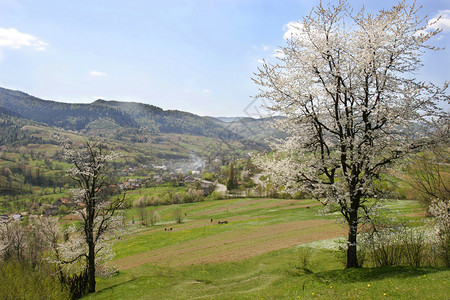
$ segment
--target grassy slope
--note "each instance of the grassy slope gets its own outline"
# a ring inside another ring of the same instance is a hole
[[[307,247],[289,246],[272,251],[267,249],[258,255],[249,257],[232,256],[238,251],[243,252],[267,246],[288,240],[285,235],[306,236],[311,229],[318,240],[323,232],[328,232],[338,225],[318,226],[319,231],[310,228],[305,231],[295,228],[285,231],[279,229],[286,225],[299,224],[312,221],[328,223],[331,216],[317,216],[318,206],[310,206],[315,203],[310,200],[231,199],[157,208],[162,217],[160,225],[153,227],[137,227],[137,231],[116,243],[115,248],[118,254],[114,263],[124,266],[119,274],[109,279],[98,279],[98,292],[88,297],[104,299],[237,299],[300,299],[307,298],[348,299],[359,297],[366,299],[376,299],[384,297],[409,299],[413,298],[444,299],[450,292],[449,270],[437,268],[412,268],[408,267],[368,268],[353,270],[344,270],[335,252],[320,246],[327,243],[311,243],[312,251],[306,251]],[[402,201],[391,205],[393,209],[398,209],[402,215],[420,212],[416,201]],[[177,207],[181,207],[186,214],[184,224],[174,224],[170,216]],[[310,252],[309,267],[313,273],[303,271],[300,259]],[[230,224],[222,225],[210,224],[210,218],[217,220],[229,220]],[[209,257],[217,257],[217,262],[201,263],[202,259],[207,262]],[[173,232],[165,232],[164,227],[173,226]],[[229,255],[232,261],[224,259]],[[301,205],[309,205],[309,209]]]

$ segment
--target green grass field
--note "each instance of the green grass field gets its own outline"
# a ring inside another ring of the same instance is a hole
[[[119,273],[111,278],[98,278],[97,292],[86,298],[112,299],[323,299],[381,299],[446,299],[450,293],[450,270],[445,268],[417,267],[389,267],[346,270],[340,260],[337,239],[345,237],[346,229],[333,220],[337,217],[318,215],[320,207],[312,200],[252,199],[229,199],[225,200],[146,208],[148,211],[156,209],[162,218],[155,227],[143,227],[136,222],[130,232],[117,239],[115,245],[116,257],[112,264],[119,268]],[[416,201],[397,201],[388,205],[405,219],[421,213],[421,209]],[[173,212],[179,208],[183,211],[184,221],[181,225],[174,222]],[[135,210],[128,210],[128,217],[138,219]],[[229,224],[218,225],[217,221],[225,221]],[[417,223],[417,217],[412,217],[411,221]],[[172,228],[172,232],[164,229]],[[305,258],[308,263],[305,268]]]

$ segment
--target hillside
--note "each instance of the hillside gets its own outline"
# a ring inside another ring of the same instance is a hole
[[[234,118],[217,118],[205,116],[200,116],[187,112],[175,110],[165,110],[152,105],[133,102],[111,101],[99,99],[91,104],[72,104],[40,99],[23,92],[0,88],[0,115],[9,116],[41,123],[46,125],[80,132],[80,133],[136,142],[148,141],[156,134],[177,134],[207,137],[221,140],[226,143],[238,141],[243,144],[245,149],[256,149],[261,150],[266,148],[266,138],[275,136],[282,137],[282,133],[270,126],[275,122],[275,118],[264,118],[258,119],[238,117]]]
[[[124,127],[138,128],[140,126],[127,115],[117,110],[107,107],[89,104],[70,104],[40,99],[22,92],[0,88],[0,109],[10,114],[12,113],[23,118],[46,124],[50,126],[60,127],[65,129],[78,130],[82,130],[91,122],[100,118],[112,119],[118,125]]]
[[[128,102],[98,100],[90,104],[70,104],[40,99],[22,92],[0,88],[0,112],[5,115],[19,117],[65,129],[88,132],[98,129],[111,129],[115,132],[120,129],[128,129],[126,134],[149,133],[170,133],[196,135],[217,138],[228,138],[227,129],[218,122],[214,122],[211,118],[198,116],[187,112],[166,110],[147,104]],[[237,136],[238,140],[243,137]]]

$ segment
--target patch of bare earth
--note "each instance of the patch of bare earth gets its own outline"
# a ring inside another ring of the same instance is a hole
[[[415,212],[407,214],[406,214],[403,216],[410,217],[425,217],[427,215],[426,212],[427,211],[418,211],[420,212]]]
[[[133,268],[143,264],[150,263],[173,266],[206,263],[237,261],[241,260],[273,251],[291,247],[300,244],[320,240],[338,237],[345,234],[345,229],[332,221],[322,220],[307,220],[273,225],[245,230],[244,229],[221,233],[215,235],[189,241],[182,243],[161,248],[138,254],[115,261],[114,264],[123,270]]]
[[[307,208],[315,206],[318,206],[322,204],[318,202],[316,203],[308,204],[304,204],[294,205],[282,207],[278,208],[281,210],[291,209],[302,208]]]
[[[388,168],[387,173],[395,177],[403,180],[407,180],[411,178],[409,176],[398,171],[393,169],[389,169]]]
[[[62,217],[61,216],[61,220],[72,220],[70,221],[77,220],[81,220],[81,217],[77,215],[73,214],[68,214],[70,215],[66,215]]]

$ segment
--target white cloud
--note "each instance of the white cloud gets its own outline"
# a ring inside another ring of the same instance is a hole
[[[289,22],[289,23],[284,25],[283,28],[283,29],[285,32],[283,36],[284,39],[287,40],[292,38],[293,37],[299,38],[303,33],[304,35],[303,29],[303,25],[301,22],[297,21],[295,22]]]
[[[89,73],[89,75],[94,76],[100,77],[107,76],[107,74],[103,72],[95,71],[96,70],[92,71]]]
[[[449,32],[450,30],[450,10],[441,10],[435,17],[429,20],[427,28],[431,30],[442,29],[443,32]],[[441,17],[438,19],[439,15]]]
[[[14,28],[4,29],[6,28],[0,28],[0,48],[2,47],[6,48],[19,49],[23,47],[28,47],[36,49],[34,50],[44,51],[48,47],[48,43],[43,42],[36,37],[30,34],[20,32]]]
[[[423,30],[419,30],[415,32],[414,35],[415,36],[417,37],[427,35],[428,33],[427,31]]]
[[[205,89],[204,88],[203,93],[207,94],[211,94],[213,92],[211,90]]]

